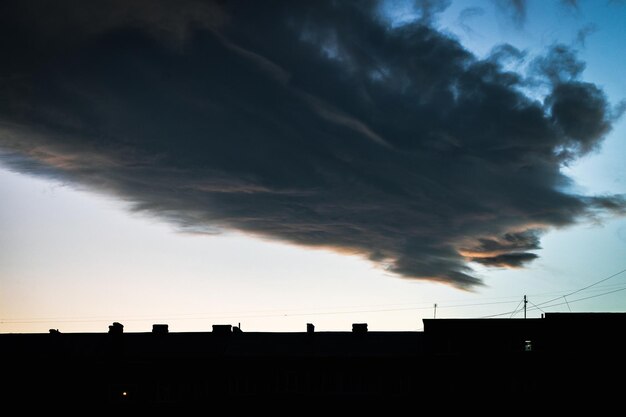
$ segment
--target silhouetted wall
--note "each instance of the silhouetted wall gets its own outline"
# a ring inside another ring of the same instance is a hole
[[[561,392],[569,396],[613,393],[617,388],[605,375],[607,371],[622,372],[626,314],[547,314],[545,319],[450,319],[424,320],[424,332],[365,332],[362,325],[357,332],[262,333],[231,332],[219,326],[214,333],[168,333],[165,326],[157,326],[155,333],[65,334],[0,334],[0,353],[6,361],[2,378],[10,384],[3,392],[4,399],[19,400],[65,401],[112,404],[166,404],[230,402],[239,406],[284,403],[289,401],[312,402],[319,405],[341,399],[363,405],[374,399],[388,399],[397,403],[449,398],[477,398],[488,393],[499,398],[543,399]]]

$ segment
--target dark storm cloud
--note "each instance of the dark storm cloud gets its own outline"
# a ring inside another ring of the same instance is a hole
[[[512,253],[510,254],[506,254],[498,255],[491,257],[486,257],[472,258],[472,262],[473,261],[480,263],[487,266],[496,267],[511,267],[516,268],[521,267],[525,264],[532,261],[538,257],[536,254],[530,253]]]
[[[522,28],[526,22],[528,6],[528,0],[492,0],[498,10],[514,23],[518,28]],[[579,9],[579,0],[560,0],[560,4],[563,8],[577,12]],[[537,2],[540,4],[548,2]]]
[[[536,58],[532,64],[532,69],[536,75],[542,76],[548,79],[548,81],[554,85],[559,85],[564,84],[579,78],[585,68],[585,63],[578,59],[574,50],[567,46],[562,44],[557,44],[552,46],[544,56]]]
[[[16,170],[54,177],[117,196],[132,203],[134,210],[156,215],[188,231],[207,233],[234,230],[310,247],[320,247],[360,255],[401,276],[440,281],[467,289],[482,282],[471,270],[471,261],[493,266],[518,267],[535,258],[540,235],[548,229],[625,211],[621,196],[581,196],[564,191],[571,181],[560,171],[562,165],[596,148],[616,117],[599,87],[579,79],[584,66],[569,49],[557,46],[533,63],[533,83],[523,75],[502,69],[503,61],[523,58],[522,52],[507,46],[499,47],[487,60],[479,60],[457,42],[420,21],[393,29],[380,18],[380,5],[375,2],[219,2],[193,2],[144,2],[100,1],[84,3],[51,1],[25,7],[23,2],[2,2],[0,17],[0,46],[4,57],[0,66],[0,158]],[[524,93],[535,85],[547,91],[541,101]]]
[[[419,10],[423,20],[426,21],[422,23],[427,23],[432,22],[435,16],[446,10],[451,4],[452,0],[413,0],[414,6]],[[393,4],[393,0],[391,3]]]
[[[401,26],[406,24],[418,22],[422,24],[431,24],[438,18],[439,14],[447,9],[450,5],[452,0],[381,0],[376,2],[372,1],[362,1],[361,7],[373,9],[380,19],[385,22],[391,27]]]
[[[496,254],[507,253],[513,251],[523,251],[536,249],[540,249],[540,242],[538,233],[533,230],[528,230],[518,233],[507,233],[499,238],[482,238],[478,239],[478,245],[471,249],[479,253]]]
[[[491,50],[489,55],[487,59],[496,65],[504,65],[521,63],[526,59],[527,53],[516,48],[509,44],[501,44],[496,46]]]
[[[461,253],[472,261],[488,266],[497,267],[510,267],[514,268],[521,267],[526,263],[533,261],[538,255],[526,251],[540,249],[540,231],[530,229],[525,231],[517,233],[507,233],[500,237],[496,238],[482,238],[478,239],[478,244],[471,248],[461,249]]]

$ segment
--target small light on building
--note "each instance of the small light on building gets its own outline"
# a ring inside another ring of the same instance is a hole
[[[530,340],[526,340],[524,343],[524,351],[528,352],[532,351],[532,341]]]
[[[125,391],[122,391],[121,395],[124,397],[127,397],[128,395],[129,394]]]

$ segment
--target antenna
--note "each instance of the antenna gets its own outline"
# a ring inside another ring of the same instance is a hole
[[[563,296],[563,298],[565,301],[569,310],[569,312],[572,312],[571,308],[567,299],[566,296]]]
[[[434,303],[434,317],[432,318],[436,319],[436,313],[437,307],[437,303]]]
[[[527,311],[527,304],[528,302],[527,297],[528,296],[524,295],[524,300],[523,298],[524,306],[524,319],[526,319]]]

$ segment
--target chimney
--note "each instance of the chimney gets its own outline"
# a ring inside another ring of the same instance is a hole
[[[122,334],[123,332],[123,327],[124,327],[121,323],[117,322],[114,322],[113,324],[109,326],[109,334]]]
[[[168,334],[169,332],[168,324],[153,324],[152,329],[152,333],[155,334],[161,335],[164,334]]]
[[[307,333],[310,334],[311,334],[315,332],[315,326],[311,323],[307,323]]]
[[[213,325],[212,327],[212,331],[214,334],[218,334],[222,335],[227,334],[231,334],[232,332],[232,326],[230,325]]]
[[[367,323],[353,323],[352,326],[352,332],[355,333],[359,333],[359,334],[368,332],[368,327]]]

